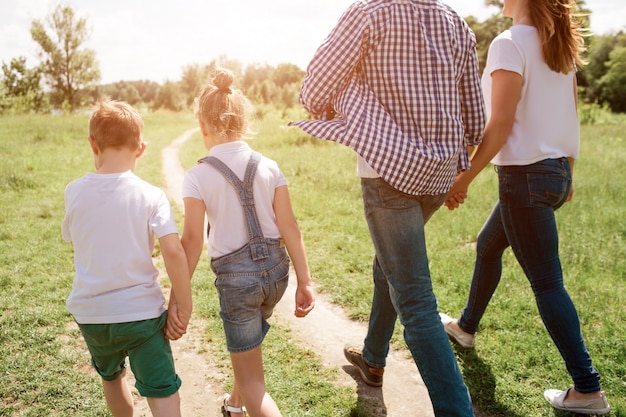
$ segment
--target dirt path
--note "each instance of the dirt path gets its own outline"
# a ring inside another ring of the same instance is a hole
[[[296,319],[293,314],[295,291],[295,276],[291,276],[288,290],[271,320],[290,327],[297,342],[316,353],[320,358],[324,366],[341,368],[336,384],[355,386],[359,398],[372,400],[377,406],[377,411],[371,417],[388,417],[410,416],[429,417],[434,415],[427,391],[410,356],[393,350],[389,355],[383,389],[371,388],[361,382],[357,372],[344,359],[342,350],[345,343],[361,344],[367,330],[363,324],[349,320],[340,308],[329,303],[318,293],[315,310],[306,319]],[[185,337],[173,343],[177,370],[184,382],[181,391],[182,410],[184,417],[217,416],[219,405],[218,399],[225,391],[220,381],[226,376],[203,351],[201,341],[205,326],[201,319],[193,318],[191,329]],[[163,150],[163,174],[166,181],[166,192],[175,203],[182,206],[181,187],[184,171],[178,159],[179,147],[198,129],[193,129],[186,132]],[[137,407],[141,415],[150,416],[145,400],[138,399]]]

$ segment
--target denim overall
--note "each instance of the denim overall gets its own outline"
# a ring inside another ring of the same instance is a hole
[[[223,321],[229,352],[243,352],[259,346],[270,327],[266,320],[272,315],[273,309],[283,295],[288,285],[289,271],[289,258],[281,239],[264,238],[255,207],[253,191],[253,181],[260,158],[259,153],[253,152],[247,165],[243,182],[238,178],[236,174],[221,161],[214,157],[205,157],[199,161],[214,166],[236,190],[243,209],[248,233],[248,243],[241,248],[229,254],[211,259],[211,268],[216,276],[215,285],[219,293],[220,305],[220,315]]]

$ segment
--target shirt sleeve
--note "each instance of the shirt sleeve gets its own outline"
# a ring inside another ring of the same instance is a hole
[[[287,186],[288,184],[288,182],[286,178],[280,169],[277,169],[276,181],[276,185],[275,188],[277,188],[283,186]]]
[[[157,238],[159,238],[171,234],[178,233],[178,229],[174,217],[171,205],[165,193],[161,189],[157,199],[156,207],[150,220],[150,224]]]
[[[461,109],[465,133],[465,142],[466,146],[475,146],[481,143],[486,121],[485,111],[482,91],[476,46],[475,37],[472,33],[468,47],[468,61],[459,84],[459,92],[461,100]]]
[[[71,227],[71,212],[70,207],[75,195],[73,183],[71,183],[66,186],[64,193],[65,211],[64,218],[62,222],[62,236],[65,241],[72,244]]]
[[[192,168],[186,172],[183,180],[182,189],[182,197],[184,198],[189,197],[197,199],[202,201],[202,196],[199,189],[197,184],[196,179],[193,173],[194,169]]]
[[[65,241],[71,243],[72,239],[70,231],[70,216],[66,209],[66,212],[64,218],[62,222],[62,236]],[[66,208],[67,206],[67,195],[66,197]]]
[[[520,74],[522,77],[524,73],[524,60],[522,54],[513,40],[508,37],[500,36],[493,40],[489,48],[486,66],[489,70],[491,75],[494,71],[501,70],[511,71]]]
[[[362,42],[367,30],[368,17],[359,4],[355,3],[346,10],[335,27],[316,52],[308,66],[307,71],[299,97],[301,105],[313,116],[317,118],[324,118],[331,108],[333,100],[345,87],[349,81],[351,75],[360,59]]]

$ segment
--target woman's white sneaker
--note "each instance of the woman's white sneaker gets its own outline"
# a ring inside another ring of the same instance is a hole
[[[602,390],[601,395],[593,398],[579,400],[567,399],[566,398],[570,389],[564,391],[553,389],[549,389],[544,392],[544,397],[554,408],[575,413],[591,415],[602,415],[610,413],[610,407],[603,391]]]
[[[461,346],[465,348],[474,348],[474,343],[475,335],[465,332],[461,330],[457,330],[451,326],[451,323],[457,323],[457,319],[454,319],[447,315],[443,313],[439,313],[445,331],[451,338],[455,342]]]

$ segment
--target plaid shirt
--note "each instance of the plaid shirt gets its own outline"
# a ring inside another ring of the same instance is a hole
[[[436,0],[359,0],[348,8],[330,34],[317,51],[309,65],[299,98],[302,105],[316,119],[290,123],[316,137],[341,143],[355,150],[386,182],[404,193],[416,195],[447,193],[458,171],[470,168],[466,146],[480,144],[485,122],[484,107],[480,85],[475,36],[464,20],[449,7]]]

